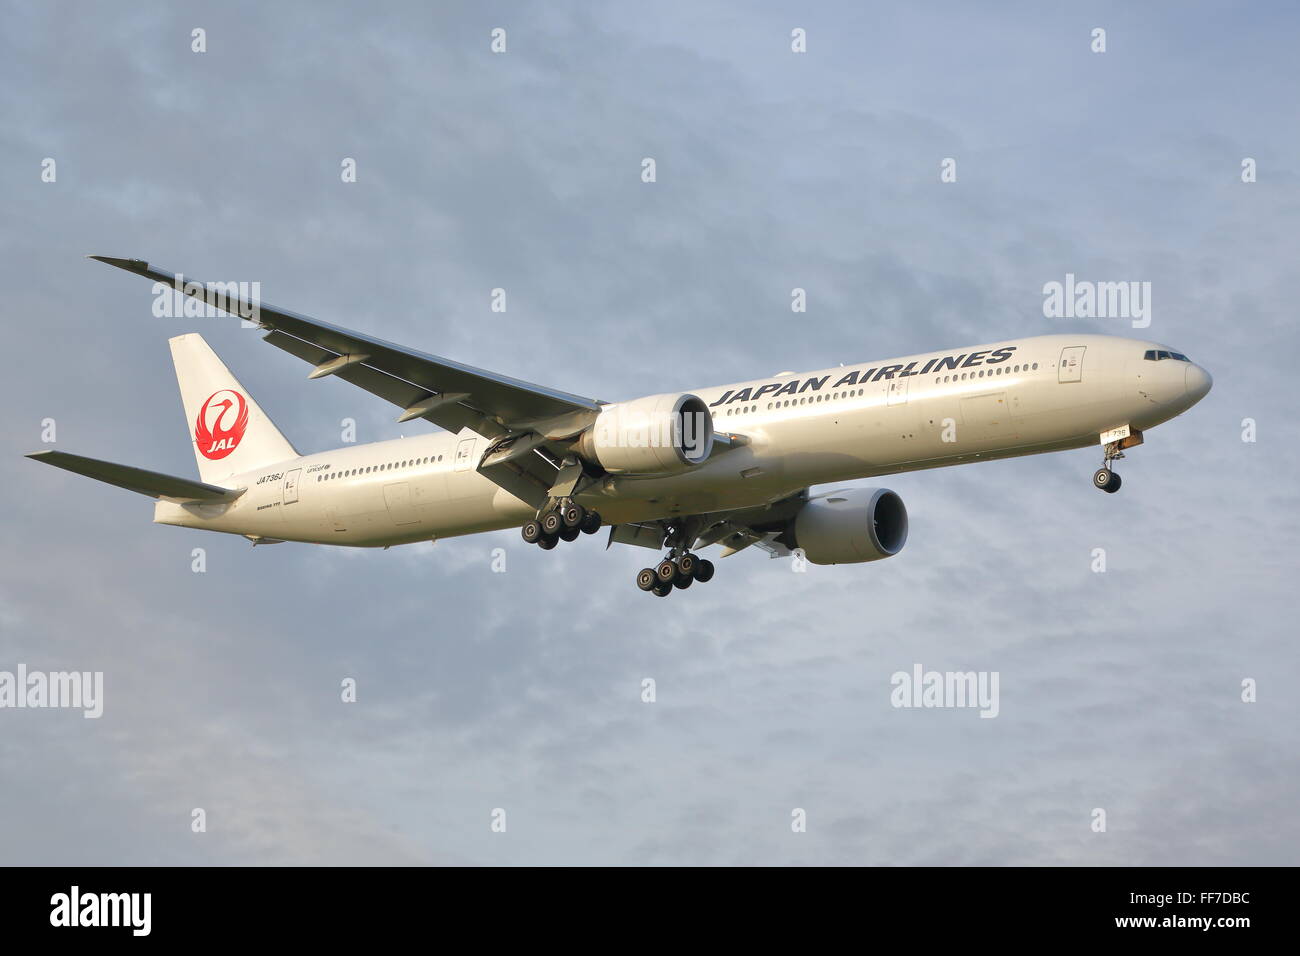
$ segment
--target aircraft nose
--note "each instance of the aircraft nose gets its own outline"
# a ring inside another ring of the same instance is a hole
[[[1187,396],[1192,402],[1196,402],[1203,398],[1210,390],[1212,386],[1212,377],[1204,368],[1194,364],[1189,364],[1185,373],[1185,388]]]

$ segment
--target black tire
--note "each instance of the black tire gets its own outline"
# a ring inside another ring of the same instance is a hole
[[[554,536],[558,534],[563,524],[562,518],[558,512],[551,511],[542,517],[541,522],[542,528],[545,534],[549,536]]]
[[[656,566],[656,576],[661,584],[671,585],[673,581],[679,573],[676,564],[672,560],[666,559]]]
[[[656,596],[665,597],[671,592],[673,588],[671,584],[666,584],[660,583],[655,585],[652,591]]]
[[[1096,471],[1093,476],[1093,483],[1096,488],[1104,491],[1108,489],[1112,481],[1118,478],[1109,468],[1101,468]]]
[[[580,534],[580,530],[575,527],[563,527],[559,533],[559,538],[564,541],[571,542],[577,539]]]
[[[637,587],[643,591],[652,591],[657,585],[657,577],[654,569],[648,568],[644,568],[638,574],[636,579]]]
[[[525,523],[521,530],[523,540],[530,544],[536,544],[542,536],[542,530],[540,522],[535,519],[533,519]]]
[[[576,503],[572,503],[561,509],[561,518],[565,527],[575,529],[579,528],[586,514],[586,509]]]
[[[697,564],[694,574],[695,579],[702,583],[706,583],[714,577],[715,568],[713,563],[707,559],[700,559]]]
[[[679,574],[673,581],[673,586],[679,589],[688,589],[694,582],[694,577]]]
[[[550,550],[555,548],[558,542],[558,538],[550,535],[543,535],[537,542],[538,546],[544,550]]]
[[[696,569],[698,565],[698,559],[693,555],[688,553],[680,556],[676,562],[680,577],[693,578]]]
[[[588,511],[584,517],[580,526],[582,532],[586,534],[594,534],[599,531],[602,525],[602,520],[600,514],[594,511]]]
[[[1110,481],[1104,489],[1108,493],[1114,494],[1120,490],[1122,484],[1122,480],[1120,475],[1116,473],[1112,473]]]

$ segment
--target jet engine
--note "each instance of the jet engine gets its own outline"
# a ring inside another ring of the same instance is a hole
[[[785,540],[790,548],[801,548],[809,562],[819,565],[867,562],[893,556],[903,549],[908,534],[908,515],[902,499],[893,491],[882,488],[849,488],[807,500],[790,522]]]
[[[714,435],[712,415],[702,399],[690,393],[663,394],[605,406],[595,421],[579,438],[576,449],[579,454],[600,464],[606,471],[616,474],[663,475],[682,472],[708,459],[712,450]]]

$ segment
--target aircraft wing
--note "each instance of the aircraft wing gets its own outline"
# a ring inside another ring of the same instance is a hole
[[[601,408],[598,401],[537,385],[363,335],[283,309],[245,299],[220,286],[178,276],[141,260],[93,256],[89,257],[175,288],[233,314],[254,316],[253,320],[268,331],[266,341],[315,365],[311,378],[333,374],[404,408],[402,419],[424,418],[454,432],[467,425],[492,438],[548,420],[571,415],[584,419],[584,426]]]
[[[774,558],[793,554],[783,534],[790,520],[809,497],[808,490],[804,489],[794,494],[774,501],[766,505],[733,511],[679,516],[669,519],[611,526],[607,549],[614,544],[634,545],[656,550],[662,548],[671,525],[681,523],[688,529],[693,550],[700,550],[714,544],[722,545],[721,557],[727,557],[754,545]]]
[[[484,370],[357,333],[286,310],[244,298],[236,284],[210,284],[176,275],[142,260],[93,256],[89,257],[166,285],[230,314],[247,317],[268,331],[263,340],[312,364],[310,379],[333,375],[381,397],[402,409],[398,422],[422,418],[455,433],[466,426],[489,439],[522,447],[516,439],[532,435],[537,439],[527,454],[481,469],[485,475],[523,500],[536,504],[545,499],[558,470],[555,463],[531,452],[544,447],[544,440],[570,437],[589,425],[600,411],[600,402]]]

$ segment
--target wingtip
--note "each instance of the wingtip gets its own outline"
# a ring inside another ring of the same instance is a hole
[[[124,258],[96,255],[88,255],[87,258],[102,262],[128,271],[139,272],[147,271],[148,267],[148,262],[140,259]]]

